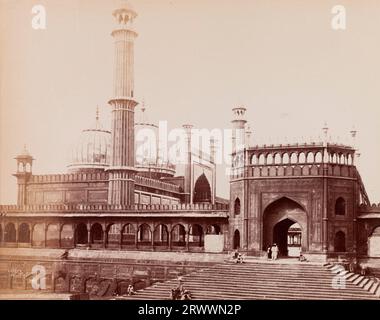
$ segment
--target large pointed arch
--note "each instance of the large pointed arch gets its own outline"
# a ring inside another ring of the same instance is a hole
[[[263,250],[266,250],[268,246],[272,245],[273,243],[280,242],[281,246],[280,250],[283,255],[287,255],[287,237],[290,226],[296,223],[300,226],[301,232],[301,241],[302,251],[307,251],[308,246],[307,237],[307,215],[304,206],[298,202],[286,196],[283,196],[276,199],[266,206],[263,212],[263,239],[262,246]]]
[[[204,174],[200,175],[196,182],[194,186],[193,197],[193,202],[196,203],[208,203],[212,202],[211,195],[212,197],[210,184],[205,174],[203,173]]]
[[[276,197],[271,201],[263,208],[263,212],[264,212],[272,205],[273,205],[280,200],[286,199],[292,202],[293,202],[303,209],[306,213],[307,210],[305,206],[297,200],[295,199],[291,196],[287,195],[285,196],[281,195],[281,196]]]

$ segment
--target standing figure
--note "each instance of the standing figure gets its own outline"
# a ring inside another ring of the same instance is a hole
[[[272,254],[271,250],[271,246],[269,245],[267,249],[267,259],[271,259]]]
[[[276,244],[273,244],[272,249],[271,247],[272,260],[277,260],[278,256],[279,249],[278,248]]]

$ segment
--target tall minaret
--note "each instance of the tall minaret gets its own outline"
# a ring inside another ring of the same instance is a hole
[[[32,174],[32,170],[33,158],[26,149],[25,145],[24,148],[20,155],[15,158],[17,161],[17,171],[14,175],[17,179],[18,189],[18,193],[17,204],[22,207],[28,203],[27,198],[27,184]]]
[[[112,204],[127,205],[134,204],[134,180],[136,171],[134,167],[135,163],[134,140],[134,109],[138,103],[134,98],[134,41],[138,34],[133,29],[133,20],[137,17],[137,13],[129,6],[124,2],[121,7],[113,12],[117,25],[112,34],[114,41],[114,98],[108,102],[112,107],[112,152],[111,165],[108,170],[109,176],[108,203]]]
[[[246,108],[244,107],[236,107],[232,109],[233,113],[232,128],[232,153],[238,152],[243,150],[245,146],[245,137],[246,133],[245,130],[245,126],[247,122],[245,119]]]

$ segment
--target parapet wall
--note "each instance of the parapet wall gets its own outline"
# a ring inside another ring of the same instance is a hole
[[[105,212],[124,212],[158,211],[166,212],[171,211],[211,211],[218,210],[227,211],[230,205],[218,203],[216,204],[202,203],[197,204],[173,204],[169,205],[155,204],[119,205],[97,204],[86,205],[88,204],[57,204],[35,205],[18,206],[16,205],[0,205],[0,214],[5,214],[11,212],[66,212],[86,212],[90,211]]]

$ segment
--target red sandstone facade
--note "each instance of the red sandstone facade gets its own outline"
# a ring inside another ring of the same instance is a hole
[[[1,247],[70,248],[169,251],[204,251],[204,240],[207,235],[216,235],[223,243],[222,252],[237,248],[253,255],[263,255],[267,247],[274,242],[278,243],[281,255],[288,255],[287,238],[289,228],[295,223],[299,224],[302,253],[313,259],[359,258],[364,259],[380,257],[380,228],[380,206],[371,206],[355,164],[355,148],[331,143],[325,139],[321,143],[252,147],[243,140],[248,133],[245,117],[245,107],[233,108],[232,174],[230,182],[230,201],[216,197],[215,149],[213,145],[209,158],[193,152],[189,146],[187,153],[187,162],[183,176],[175,176],[175,167],[155,155],[153,160],[137,162],[135,158],[135,110],[133,61],[134,57],[134,42],[137,34],[133,29],[133,21],[137,15],[130,7],[124,7],[113,11],[118,27],[112,34],[115,39],[114,97],[109,101],[112,108],[112,129],[110,133],[97,126],[83,132],[89,139],[77,150],[75,163],[69,165],[69,173],[53,175],[32,175],[33,158],[26,151],[17,157],[18,200],[16,206],[0,206],[0,243]],[[185,125],[187,144],[191,145],[191,126]]]

